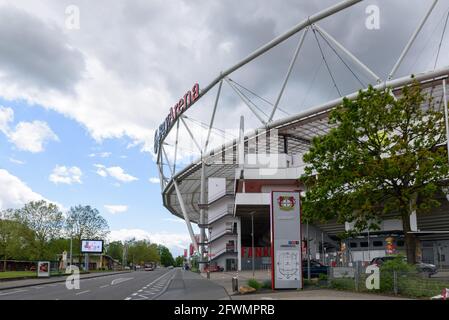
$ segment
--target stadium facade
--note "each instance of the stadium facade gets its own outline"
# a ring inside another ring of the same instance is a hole
[[[191,91],[195,94],[187,94],[171,109],[168,117],[155,134],[155,149],[160,176],[163,204],[172,214],[185,220],[194,248],[201,256],[202,262],[228,270],[250,270],[254,264],[257,269],[271,269],[272,244],[270,214],[272,203],[271,194],[275,191],[287,191],[304,192],[304,186],[298,178],[305,172],[302,157],[309,148],[314,137],[326,134],[331,128],[328,119],[330,111],[341,103],[343,98],[339,98],[286,117],[274,120],[274,116],[296,60],[301,51],[308,30],[318,32],[355,66],[371,79],[375,88],[392,88],[391,93],[398,97],[403,86],[419,81],[426,92],[432,95],[437,103],[444,105],[447,118],[447,83],[449,75],[449,67],[417,73],[403,77],[394,78],[397,70],[435,6],[436,1],[432,4],[408,42],[387,78],[383,80],[378,76],[321,27],[316,23],[362,1],[345,1],[313,15],[290,30],[260,48],[234,66],[223,72],[207,86],[199,90],[196,84]],[[301,224],[303,258],[308,248],[311,257],[327,264],[344,264],[356,261],[370,261],[373,257],[384,256],[391,252],[402,252],[404,248],[402,221],[394,216],[387,216],[383,219],[380,230],[367,230],[350,239],[340,240],[340,234],[351,229],[351,224],[331,221],[325,223]],[[264,118],[240,91],[229,75],[292,36],[301,32],[301,37],[293,55],[278,96],[268,117]],[[410,217],[412,232],[416,233],[420,242],[418,254],[423,261],[449,267],[449,203],[448,190],[441,190],[438,198],[442,205],[430,213],[423,214],[418,212]],[[228,85],[251,111],[254,116],[262,124],[255,130],[245,130],[245,119],[241,117],[235,121],[238,125],[238,136],[213,148],[209,146],[211,133],[223,83]],[[205,143],[201,143],[188,125],[186,112],[213,88],[217,88],[211,118],[208,125]],[[198,150],[199,158],[178,170],[177,163],[179,133],[181,124],[185,129],[185,133]],[[171,131],[175,134],[172,152],[167,152],[166,138]],[[192,223],[197,224],[200,230],[199,241],[194,235]],[[356,99],[357,92],[345,96],[349,99]]]

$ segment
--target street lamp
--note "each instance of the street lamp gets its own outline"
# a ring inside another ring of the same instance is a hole
[[[252,268],[253,278],[255,278],[255,263],[254,258],[255,254],[254,237],[254,215],[255,211],[253,211],[250,213],[251,217],[251,221],[252,229],[251,233],[252,241]]]

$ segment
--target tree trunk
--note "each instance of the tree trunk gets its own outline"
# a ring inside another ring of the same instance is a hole
[[[6,272],[7,262],[6,254],[3,262],[3,272]]]
[[[414,264],[418,261],[416,261],[416,256],[417,238],[415,234],[411,233],[410,234],[411,229],[410,224],[410,215],[407,211],[407,214],[403,214],[402,216],[402,220],[404,236],[406,249],[407,261],[410,264]]]

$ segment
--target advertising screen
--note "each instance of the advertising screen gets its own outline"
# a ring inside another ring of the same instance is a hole
[[[103,251],[103,240],[82,240],[81,243],[81,252],[84,253],[102,253]]]

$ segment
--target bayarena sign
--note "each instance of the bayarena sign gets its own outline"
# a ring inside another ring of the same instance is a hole
[[[192,104],[198,100],[199,96],[199,85],[200,84],[196,83],[191,90],[187,91],[187,92],[171,109],[165,120],[159,127],[155,132],[154,139],[154,152],[158,153],[161,142],[162,142],[179,116],[187,110]]]

